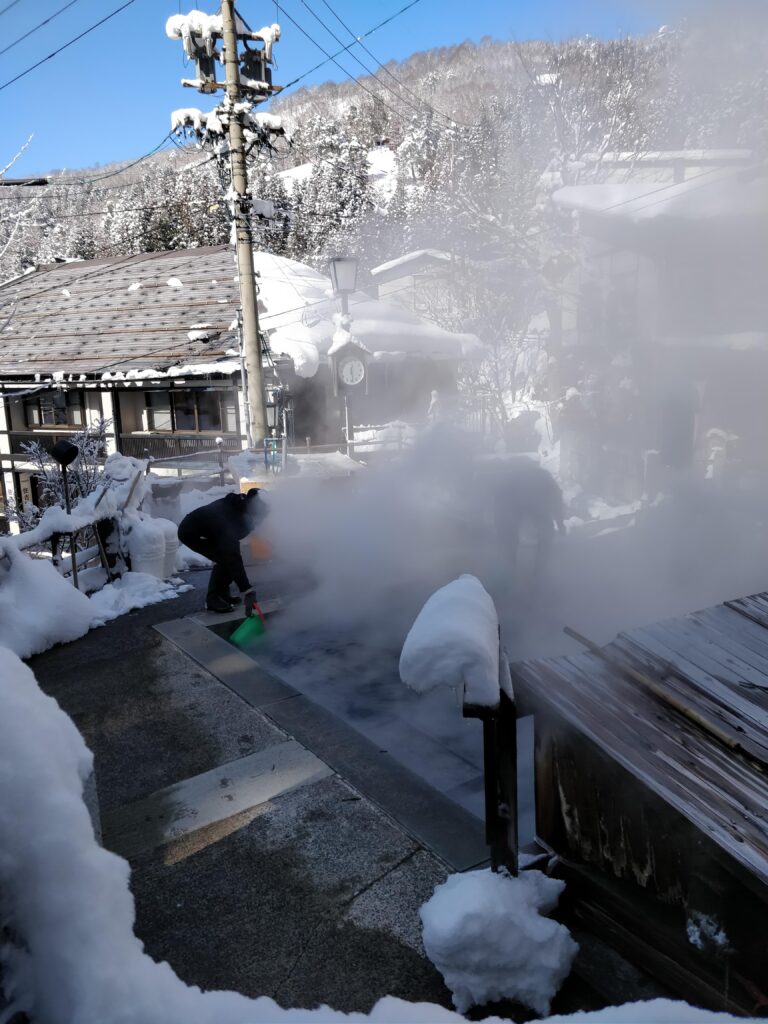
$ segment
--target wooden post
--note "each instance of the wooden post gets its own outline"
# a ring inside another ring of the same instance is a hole
[[[518,873],[517,768],[517,714],[508,661],[500,641],[499,660],[499,703],[494,706],[463,704],[463,716],[481,719],[483,726],[486,841],[490,849],[492,871],[497,871],[502,867],[515,877]]]

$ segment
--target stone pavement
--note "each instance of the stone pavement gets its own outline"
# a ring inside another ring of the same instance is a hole
[[[472,867],[483,854],[481,825],[468,815],[301,695],[268,676],[204,626],[200,614],[206,573],[188,574],[196,589],[174,600],[126,615],[74,642],[30,659],[39,683],[74,720],[94,754],[104,845],[129,859],[137,911],[136,930],[151,957],[167,961],[186,982],[208,989],[233,989],[250,996],[269,995],[285,1006],[310,1007],[325,1003],[343,1011],[366,1010],[386,994],[451,1006],[450,994],[422,951],[418,909],[451,870]],[[603,1000],[575,977],[567,983],[553,1008],[563,1012],[602,1005]],[[526,1020],[518,1006],[492,1008]]]
[[[93,751],[105,846],[128,857],[137,909],[136,930],[152,957],[168,961],[185,981],[207,988],[235,989],[248,995],[271,995],[284,1006],[312,1007],[325,1002],[341,1010],[365,1010],[386,993],[450,1005],[450,995],[421,949],[418,909],[448,872],[448,868],[312,754],[151,628],[199,609],[203,594],[197,589],[176,600],[128,614],[72,644],[58,647],[30,661],[40,685],[70,714]],[[192,583],[205,582],[205,574],[191,573]]]

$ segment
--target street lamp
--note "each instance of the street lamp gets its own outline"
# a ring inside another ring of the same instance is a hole
[[[362,348],[355,343],[351,331],[351,318],[349,314],[349,295],[355,291],[358,271],[358,259],[349,255],[331,258],[329,265],[334,294],[341,299],[342,313],[339,323],[339,329],[334,336],[334,345],[335,351],[332,356],[332,370],[334,386],[334,395],[338,395],[340,386],[343,393],[343,401],[347,455],[352,454],[354,430],[350,416],[349,391],[364,382],[367,394],[367,378],[365,361]]]
[[[332,258],[329,263],[331,278],[334,294],[341,298],[343,315],[348,315],[348,296],[355,291],[358,269],[358,261],[356,257],[347,256]]]
[[[51,448],[50,455],[58,464],[61,470],[66,511],[69,516],[71,512],[71,507],[67,472],[67,468],[80,454],[79,448],[69,440],[61,439]],[[79,590],[77,563],[77,554],[75,544],[75,535],[70,533],[70,551],[72,562],[73,585]]]

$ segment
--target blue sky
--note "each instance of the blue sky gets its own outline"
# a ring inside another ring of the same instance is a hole
[[[57,168],[84,168],[140,156],[157,145],[168,131],[170,110],[183,106],[213,107],[213,100],[181,87],[178,80],[193,71],[184,67],[181,43],[165,37],[164,24],[168,15],[189,10],[194,4],[177,0],[135,0],[131,5],[81,40],[7,88],[0,88],[1,167],[32,132],[35,139],[10,173],[30,175]],[[472,0],[423,0],[365,41],[380,61],[403,58],[416,51],[489,36],[500,39],[559,38],[585,33],[604,36],[650,31],[679,14],[680,0]],[[126,0],[76,0],[71,7],[0,57],[0,86],[120,6]],[[324,59],[322,52],[284,16],[276,15],[274,0],[239,0],[238,9],[253,28],[278,20],[284,32],[276,48],[275,83],[286,83]],[[0,18],[0,50],[61,8],[68,0],[18,0]],[[329,4],[356,33],[362,33],[402,7],[407,0],[328,0]],[[330,53],[339,46],[321,27],[301,0],[285,0],[285,10]],[[330,62],[305,80],[303,84],[343,78],[343,73]],[[305,1],[341,37],[345,32],[320,0]],[[211,13],[218,8],[217,0],[198,0],[197,7]],[[362,70],[349,55],[342,61],[353,75]],[[1,11],[10,0],[0,0]]]

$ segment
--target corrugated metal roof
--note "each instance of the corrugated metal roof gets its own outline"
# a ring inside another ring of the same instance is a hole
[[[86,373],[162,367],[178,363],[211,363],[236,344],[234,333],[229,329],[239,303],[233,250],[228,245],[50,265],[0,287],[0,375],[28,377],[32,373]],[[191,342],[187,336],[194,324],[210,324],[223,332],[218,340],[209,343]],[[167,284],[175,279],[181,287]]]
[[[768,596],[763,594],[623,633],[599,655],[595,653],[521,663],[512,668],[521,695],[557,714],[702,830],[752,874],[768,882]],[[619,666],[641,673],[652,685],[643,685]]]

